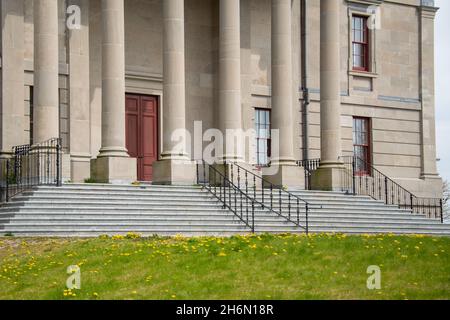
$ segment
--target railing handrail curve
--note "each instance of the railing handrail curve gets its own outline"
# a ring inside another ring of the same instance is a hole
[[[262,183],[262,190],[264,190],[264,186],[265,184],[269,185],[272,189],[278,190],[285,195],[288,195],[288,197],[298,201],[304,203],[306,212],[306,226],[302,226],[297,220],[297,222],[286,216],[283,213],[276,210],[272,206],[268,206],[263,202],[263,207],[270,210],[276,214],[299,227],[303,229],[308,233],[309,231],[308,213],[311,205],[308,201],[282,188],[277,187],[277,186],[266,179],[257,175],[254,173],[235,162],[232,162],[232,165],[234,165],[241,170],[251,175],[255,178],[260,180]],[[256,186],[253,187],[256,188]]]
[[[352,184],[353,194],[361,194],[365,191],[367,195],[376,200],[384,200],[386,204],[393,205],[397,205],[401,208],[410,209],[412,213],[416,213],[428,215],[428,217],[440,218],[443,224],[443,205],[442,198],[423,197],[419,197],[412,192],[408,190],[366,161],[355,155],[351,156],[342,156],[338,159],[343,162],[344,166],[350,164],[346,161],[350,160],[353,167],[345,171],[351,170],[347,173],[352,179]],[[365,170],[366,174],[357,175],[355,171],[361,164]],[[366,177],[366,185],[362,184],[362,179],[359,179],[359,187],[355,179],[360,178]],[[367,177],[373,178],[372,189],[368,182]],[[378,187],[376,191],[375,186]]]
[[[252,216],[252,220],[251,224],[247,221],[234,210],[232,206],[228,203],[226,198],[223,199],[213,192],[212,191],[212,187],[205,182],[202,185],[199,178],[199,173],[197,170],[197,176],[198,184],[203,186],[203,187],[208,189],[223,205],[223,206],[227,208],[231,211],[244,223],[251,229],[253,233],[255,232],[254,221],[254,215]],[[221,178],[223,179],[223,182],[227,183],[228,186],[233,188],[233,190],[252,202],[253,204],[257,204],[261,205],[260,203],[250,197],[246,194],[239,188],[233,183],[223,174],[212,165],[208,164],[205,160],[200,160],[205,171],[207,166],[211,170]]]

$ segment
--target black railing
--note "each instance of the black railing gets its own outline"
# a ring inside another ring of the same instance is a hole
[[[33,146],[29,145],[18,146],[13,148],[12,157],[4,159],[0,159],[0,202],[7,202],[13,197],[36,186],[47,185],[51,185],[60,186],[62,182],[61,171],[61,139],[55,138]]]
[[[265,208],[305,231],[308,235],[309,229],[309,212],[310,204],[296,195],[281,188],[276,187],[275,185],[263,178],[235,163],[229,163],[230,177],[232,182],[237,184],[246,194],[252,197]],[[274,199],[277,194],[278,199]]]
[[[321,160],[319,159],[312,159],[308,160],[303,160],[297,161],[297,165],[300,167],[304,168],[305,176],[305,190],[312,190],[312,178],[313,174],[320,166]]]
[[[431,218],[440,219],[443,223],[443,203],[442,199],[434,198],[421,198],[416,196],[363,160],[358,157],[348,156],[350,157],[341,157],[341,161],[345,164],[341,175],[342,191],[355,195],[366,195],[376,200],[382,201],[388,205],[395,205],[402,209],[410,210],[415,214],[423,214]]]
[[[222,172],[213,165],[208,164],[204,161],[203,161],[197,165],[197,183],[202,186],[217,198],[222,204],[224,209],[227,209],[234,213],[245,225],[251,229],[252,233],[255,233],[255,206],[260,205],[257,201],[246,194],[228,178],[226,172]]]

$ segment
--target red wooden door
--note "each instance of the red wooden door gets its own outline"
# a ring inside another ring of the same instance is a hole
[[[151,181],[153,174],[153,163],[157,161],[158,153],[158,98],[151,96],[136,95],[126,94],[126,146],[130,156],[137,159],[137,175],[139,181]]]

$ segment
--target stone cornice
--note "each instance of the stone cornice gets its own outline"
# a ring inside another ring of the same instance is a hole
[[[432,0],[422,0],[422,4],[420,10],[421,16],[427,18],[434,19],[439,8],[434,6],[434,1]]]
[[[347,0],[348,3],[353,3],[363,5],[369,6],[376,5],[380,5],[385,1],[383,0]]]

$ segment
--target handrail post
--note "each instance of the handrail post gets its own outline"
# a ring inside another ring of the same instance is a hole
[[[263,208],[264,208],[265,202],[265,198],[264,185],[264,181],[261,182],[262,199]]]
[[[9,169],[10,171],[10,161],[11,160],[7,159],[6,164],[6,188],[5,201],[8,202],[9,202],[9,178],[10,174]]]
[[[441,222],[443,225],[444,221],[444,211],[443,204],[443,200],[441,197],[440,202],[440,214]]]
[[[385,177],[385,202],[388,206],[389,203],[387,202],[389,202],[388,197],[388,179],[389,178]]]
[[[56,150],[57,154],[56,161],[57,179],[57,185],[59,188],[62,184],[61,177],[61,147],[59,139],[57,141]]]
[[[256,193],[256,177],[254,174],[253,180],[253,184],[254,198],[255,199],[257,198]]]
[[[306,235],[309,235],[309,206],[307,202],[306,204],[306,211],[305,209],[306,217]]]
[[[255,233],[255,201],[252,201],[252,233]]]
[[[279,193],[279,214],[282,215],[282,192],[280,188]]]
[[[353,194],[355,197],[357,193],[356,190],[356,157],[353,157],[352,160],[352,182]]]
[[[199,165],[197,161],[196,168],[196,173],[197,185],[200,185],[199,172]]]
[[[272,211],[273,208],[273,185],[270,185],[270,207]]]
[[[210,173],[208,170],[208,177],[206,176],[207,172],[207,168],[209,171],[209,165],[208,167],[206,163],[203,159],[203,176],[204,180],[203,182],[205,186],[209,184],[211,181]],[[214,176],[214,180],[215,186],[217,185],[216,180],[216,176]]]
[[[291,195],[289,192],[288,199],[288,215],[290,221],[291,219]]]
[[[413,196],[414,195],[410,194],[410,198],[411,210],[413,214],[414,212],[413,197]]]

